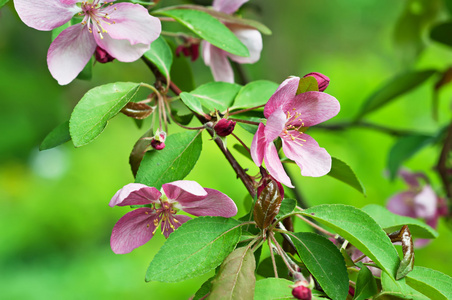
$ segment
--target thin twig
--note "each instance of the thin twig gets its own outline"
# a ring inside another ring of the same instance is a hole
[[[228,118],[228,119],[236,122],[248,124],[255,125],[259,125],[260,123],[261,122],[256,122],[242,119],[232,118]]]
[[[333,234],[327,231],[321,227],[305,218],[303,216],[297,215],[295,215],[299,218],[317,230],[321,232],[330,237],[335,237],[335,234]]]
[[[250,150],[246,144],[239,138],[233,133],[230,134],[237,139],[246,150],[250,153]]]
[[[273,268],[274,270],[275,278],[279,278],[277,268],[275,259],[272,246],[271,241],[270,239],[267,239],[268,244],[269,248],[272,261]]]
[[[254,107],[246,109],[236,111],[232,112],[229,113],[229,116],[238,114],[254,110],[258,108],[264,107],[266,105],[264,104]]]
[[[325,124],[327,125],[321,124],[317,125],[313,128],[321,129],[336,130],[344,130],[353,127],[361,127],[370,129],[374,130],[391,135],[399,137],[400,136],[411,135],[416,133],[413,131],[405,130],[401,130],[383,126],[376,124],[363,121],[359,121],[355,122],[346,122],[334,124]]]

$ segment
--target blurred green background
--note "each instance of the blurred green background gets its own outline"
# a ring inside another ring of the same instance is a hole
[[[46,65],[46,54],[50,40],[50,33],[37,31],[26,26],[16,16],[11,5],[6,5],[0,13],[0,299],[188,299],[212,273],[182,283],[170,284],[144,281],[145,272],[150,261],[164,242],[163,235],[157,235],[147,244],[126,255],[116,255],[110,250],[109,241],[112,226],[129,209],[108,207],[109,200],[118,189],[133,180],[128,163],[128,156],[135,142],[147,129],[138,130],[132,120],[121,114],[111,121],[102,135],[89,145],[75,149],[69,142],[55,149],[39,152],[38,147],[43,138],[56,126],[69,119],[72,109],[85,92],[95,86],[116,81],[153,82],[153,77],[142,61],[128,64],[117,62],[94,65],[92,82],[76,80],[63,88],[51,77]],[[245,16],[258,19],[274,31],[272,36],[264,36],[264,49],[259,63],[244,66],[252,80],[267,79],[280,83],[289,75],[301,76],[310,72],[322,72],[332,79],[327,91],[341,102],[341,113],[329,123],[352,119],[367,96],[387,80],[402,71],[409,69],[435,68],[443,70],[452,64],[452,51],[423,37],[426,47],[416,61],[410,60],[410,52],[394,46],[394,27],[407,1],[316,0],[252,1],[242,11]],[[391,195],[406,188],[400,180],[391,183],[385,174],[387,154],[396,138],[375,131],[354,128],[347,131],[328,131],[312,128],[309,133],[332,155],[345,161],[352,167],[367,189],[367,197],[331,177],[313,178],[296,177],[295,181],[308,204],[341,203],[362,207],[371,203],[384,204]],[[424,85],[369,116],[368,120],[382,125],[428,133],[433,133],[450,120],[450,101],[452,89],[446,87],[441,93],[439,122],[430,117],[433,77]],[[202,186],[220,190],[235,200],[239,207],[239,216],[244,214],[245,189],[225,160],[221,158],[215,144],[204,135],[204,150],[197,165],[187,178],[198,181]],[[416,251],[416,264],[436,269],[452,276],[452,234],[442,219],[438,228],[440,236],[427,247]],[[439,148],[429,146],[407,162],[406,166],[413,170],[423,170],[429,175],[437,191],[441,192],[438,178],[432,169],[438,158]],[[212,80],[209,70],[199,58],[193,65],[197,85]],[[258,170],[249,160],[232,150],[239,161],[254,175]],[[249,144],[253,136],[240,128],[235,132]],[[443,9],[437,16],[438,20],[448,17]],[[162,4],[167,5],[178,2],[162,0]],[[299,169],[293,167],[292,174],[298,174]],[[236,142],[228,139],[228,147]],[[171,127],[170,134],[178,129]]]

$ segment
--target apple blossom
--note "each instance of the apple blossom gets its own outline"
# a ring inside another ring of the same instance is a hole
[[[206,41],[202,41],[202,54],[205,64],[210,67],[215,81],[234,82],[234,74],[228,58],[240,64],[249,64],[257,62],[259,60],[263,45],[262,42],[262,37],[258,30],[242,25],[224,23],[248,49],[250,54],[248,57],[243,57],[234,55],[214,46]],[[232,14],[238,10],[247,0],[214,0],[212,5],[215,10],[228,14]]]
[[[150,49],[150,44],[160,35],[161,25],[158,19],[149,15],[148,11],[139,4],[123,3],[112,4],[113,1],[92,0],[88,1],[70,0],[14,0],[14,4],[20,18],[27,25],[38,30],[49,31],[61,26],[71,20],[74,15],[81,17],[81,22],[64,29],[52,43],[49,48],[47,56],[47,61],[50,73],[62,85],[70,83],[83,69],[88,62],[98,46],[111,56],[123,62],[131,62],[140,58],[144,53]]]
[[[314,139],[305,133],[307,127],[321,123],[337,115],[340,109],[340,104],[334,97],[322,92],[312,91],[296,95],[300,77],[291,77],[284,81],[270,98],[264,109],[264,115],[267,119],[266,125],[260,123],[251,145],[251,156],[256,165],[261,166],[264,160],[268,172],[278,181],[289,187],[293,187],[290,179],[286,173],[279,158],[278,153],[273,141],[279,137],[282,141],[282,148],[285,155],[300,167],[302,176],[318,177],[327,174],[331,168],[331,157],[325,149],[320,147]]]
[[[161,192],[156,188],[137,183],[132,183],[125,186],[116,193],[110,201],[109,206],[118,206],[145,205],[124,215],[114,226],[111,237],[111,247],[113,251],[118,254],[128,253],[149,241],[154,235],[160,223],[161,225],[161,231],[166,238],[183,223],[191,218],[184,215],[176,215],[178,210],[182,210],[195,216],[214,216],[231,217],[237,214],[237,208],[234,202],[226,195],[216,190],[202,187],[196,182],[192,181],[181,180],[170,183],[163,184]]]

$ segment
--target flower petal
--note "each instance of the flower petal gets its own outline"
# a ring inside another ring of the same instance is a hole
[[[237,215],[237,208],[233,200],[226,195],[221,192],[214,189],[204,188],[208,195],[205,198],[188,202],[181,203],[182,210],[193,215],[198,216],[220,216],[228,218]]]
[[[295,96],[298,88],[300,77],[290,77],[282,83],[271,97],[265,106],[264,111],[264,116],[267,118],[278,108],[283,106],[286,102],[291,101]]]
[[[286,121],[287,119],[285,114],[282,110],[281,108],[278,108],[269,116],[265,127],[265,137],[267,142],[273,142],[282,132],[285,126]]]
[[[310,76],[315,78],[318,84],[319,91],[322,92],[328,87],[330,80],[326,75],[316,72],[311,72],[302,77],[304,78]]]
[[[100,37],[98,32],[94,32],[94,37],[96,42],[99,46],[106,51],[113,57],[117,59],[122,62],[132,62],[138,60],[144,53],[150,49],[150,46],[147,44],[139,44],[131,45],[129,41],[124,39],[114,39],[110,37],[108,33]]]
[[[291,181],[284,169],[281,162],[279,157],[275,146],[273,143],[269,143],[265,152],[264,159],[265,164],[270,175],[274,177],[278,181],[283,184],[291,188],[293,188]]]
[[[293,130],[289,131],[289,135],[284,136],[282,139],[283,144],[282,145],[284,154],[290,159],[294,161],[300,167],[302,176],[306,176],[319,177],[327,174],[331,169],[331,157],[325,149],[320,147],[314,139],[306,134]]]
[[[428,219],[432,218],[435,216],[437,209],[437,197],[430,185],[425,185],[421,192],[417,194],[414,198],[414,209],[417,217]]]
[[[136,183],[128,184],[118,191],[116,193],[112,198],[109,204],[110,207],[118,206],[141,205],[150,204],[157,201],[161,196],[161,194],[156,188],[147,186],[143,184]]]
[[[263,47],[262,37],[259,31],[254,29],[244,28],[243,26],[235,25],[228,25],[228,27],[244,45],[248,48],[250,55],[246,57],[229,54],[228,55],[232,60],[238,63],[243,64],[251,64],[256,62],[260,59],[260,55]]]
[[[251,144],[250,153],[253,160],[256,165],[260,167],[262,163],[264,157],[264,153],[268,143],[266,142],[265,133],[265,125],[261,122],[258,127],[258,129],[254,136]]]
[[[144,7],[138,4],[126,3],[119,3],[111,6],[108,6],[102,10],[102,13],[108,13],[111,25],[104,25],[104,27],[107,31],[109,36],[114,39],[127,40],[131,45],[142,44],[148,45],[158,38],[161,32],[161,23],[159,19],[150,15]]]
[[[391,197],[386,205],[386,208],[393,213],[404,216],[415,218],[417,217],[413,207],[414,196],[415,197],[417,193],[413,191],[404,191],[406,192],[399,193]]]
[[[215,81],[222,81],[232,83],[234,83],[234,74],[231,66],[228,60],[227,55],[228,53],[219,48],[218,48],[207,42],[202,42],[203,50],[203,58],[206,65],[210,67]]]
[[[194,181],[184,180],[181,180],[170,183],[162,184],[162,188],[165,194],[171,202],[172,201],[178,202],[182,205],[187,202],[195,201],[204,199],[207,195],[207,193],[202,186],[198,183]]]
[[[78,1],[72,1],[64,0],[66,1],[54,0],[14,0],[14,5],[17,12],[22,21],[28,26],[38,30],[47,31],[54,29],[68,22],[74,14],[81,11],[81,8],[74,4]]]
[[[286,102],[283,106],[283,111],[295,111],[300,114],[301,121],[298,120],[290,123],[297,126],[302,125],[304,126],[312,126],[328,120],[337,115],[340,110],[340,105],[336,98],[326,93],[313,91],[311,92],[306,92],[295,96],[292,101]]]
[[[87,29],[80,24],[77,24],[69,27],[59,34],[57,38],[52,43],[49,48],[47,56],[47,61],[50,72],[60,85],[64,85],[70,83],[81,72],[92,56],[96,48],[96,44],[93,38]]]
[[[168,219],[163,219],[162,222],[161,227],[162,233],[166,238],[170,237],[168,236],[184,223],[191,219],[190,217],[183,215],[178,215],[174,216],[171,216],[171,219],[173,226],[172,228],[168,222]]]
[[[245,3],[249,1],[250,0],[214,0],[212,5],[214,10],[220,11],[227,14],[231,14],[235,12]]]
[[[151,208],[143,207],[134,210],[124,215],[115,225],[113,229],[110,242],[112,251],[117,254],[123,254],[131,252],[134,249],[146,243],[151,239],[156,228],[154,221],[159,216]]]
[[[412,188],[418,188],[420,185],[418,178],[424,178],[426,181],[426,178],[424,174],[420,173],[413,173],[407,170],[403,169],[402,168],[399,172],[399,174],[408,185]]]

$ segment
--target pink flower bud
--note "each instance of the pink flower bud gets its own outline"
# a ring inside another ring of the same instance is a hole
[[[101,48],[97,46],[96,50],[95,51],[95,57],[97,61],[101,63],[105,63],[113,61],[115,58],[108,53],[108,52]]]
[[[296,299],[311,300],[312,296],[311,289],[303,285],[300,285],[292,289],[292,294]]]
[[[166,139],[166,133],[164,132],[157,132],[157,133],[151,141],[151,146],[156,150],[161,150],[165,148],[165,144],[164,142]]]
[[[311,72],[313,73],[309,73],[302,77],[304,78],[310,76],[314,77],[317,81],[318,83],[319,91],[322,92],[328,87],[330,79],[327,76],[317,72]]]
[[[214,129],[217,135],[221,137],[223,137],[227,136],[232,133],[235,127],[236,123],[237,122],[226,119],[220,119],[216,124],[214,127]]]

